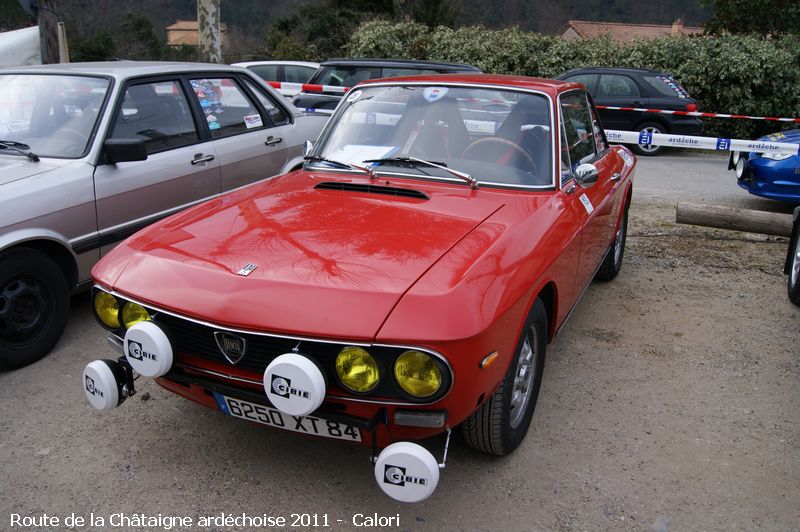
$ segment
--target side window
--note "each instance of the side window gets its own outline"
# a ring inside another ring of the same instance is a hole
[[[285,76],[283,81],[301,83],[307,82],[314,73],[316,69],[298,65],[285,65],[284,68]]]
[[[591,105],[591,116],[596,148],[597,153],[601,153],[608,149],[607,141],[595,107]]]
[[[560,129],[560,142],[561,146],[560,155],[560,168],[561,184],[562,186],[570,179],[572,174],[571,169],[570,158],[564,123],[562,122]]]
[[[567,148],[570,156],[571,170],[575,169],[578,165],[593,160],[596,155],[595,132],[586,93],[571,93],[561,98],[561,112]]]
[[[278,81],[278,65],[253,65],[248,67],[250,70],[263,79],[269,81]]]
[[[126,88],[122,104],[115,118],[111,131],[111,138],[120,139],[144,139],[147,152],[151,154],[199,142],[199,135],[184,94],[177,81],[162,81],[157,82],[134,84]]]
[[[222,138],[246,132],[250,130],[263,128],[265,126],[263,118],[257,108],[242,91],[233,79],[209,78],[193,79],[189,82],[202,109],[211,134],[212,138]]]
[[[632,79],[627,76],[622,75],[602,74],[600,77],[597,93],[597,97],[614,97],[618,98],[633,97],[638,97],[640,94],[638,87]]]
[[[243,80],[253,94],[266,111],[272,123],[276,126],[290,124],[290,119],[288,113],[281,106],[276,103],[266,94],[252,82],[248,80]]]
[[[593,93],[597,82],[598,74],[579,74],[565,78],[565,81],[573,82],[583,84],[587,88],[588,92]]]

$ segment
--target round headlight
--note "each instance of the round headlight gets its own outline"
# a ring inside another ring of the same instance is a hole
[[[122,319],[124,327],[128,329],[134,325],[141,322],[150,320],[150,316],[146,309],[137,303],[127,302],[123,304],[122,313]]]
[[[420,351],[410,350],[401,354],[397,359],[394,366],[394,372],[396,380],[403,390],[414,397],[422,398],[431,396],[438,391],[442,383],[442,375],[439,367],[431,356]]]
[[[116,298],[107,292],[99,291],[95,294],[94,301],[94,310],[99,320],[106,326],[112,329],[116,329],[120,328],[119,315],[119,304]]]
[[[349,346],[342,349],[337,356],[335,361],[336,371],[339,378],[343,385],[353,391],[362,393],[372,390],[378,383],[380,378],[379,369],[374,359],[365,349],[355,346]]]

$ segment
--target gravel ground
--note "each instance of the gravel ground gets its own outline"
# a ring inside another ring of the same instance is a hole
[[[246,526],[195,526],[201,516],[237,515],[285,517],[289,526],[293,514],[315,514],[319,526],[326,518],[331,530],[353,529],[368,516],[400,517],[398,530],[796,530],[800,528],[800,309],[788,302],[782,268],[787,239],[674,225],[674,205],[633,199],[629,238],[622,273],[612,283],[594,283],[549,351],[540,398],[529,435],[518,450],[506,458],[490,458],[468,448],[456,434],[437,493],[417,506],[394,503],[376,488],[365,449],[336,442],[308,439],[231,419],[172,395],[142,378],[139,395],[112,412],[96,413],[85,402],[79,381],[85,363],[113,353],[92,317],[86,294],[72,298],[73,314],[64,338],[49,357],[20,371],[0,373],[0,530],[62,530],[68,527],[12,527],[12,513],[24,517],[84,517],[140,514],[191,517],[194,529],[251,529]],[[107,524],[72,528],[122,530]],[[427,444],[440,457],[441,438]]]

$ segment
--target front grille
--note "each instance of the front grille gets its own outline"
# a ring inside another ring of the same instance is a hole
[[[305,341],[237,332],[236,335],[245,339],[247,345],[245,355],[234,367],[262,374],[273,359],[282,354],[290,352],[300,344],[302,352],[312,357],[322,366],[329,366],[326,361],[333,361],[341,346],[316,342]],[[166,328],[177,347],[177,352],[186,354],[223,364],[230,365],[230,363],[224,356],[217,345],[214,335],[215,330],[207,326],[161,313],[155,321]],[[329,368],[333,368],[332,362]]]
[[[330,343],[311,340],[288,339],[270,335],[239,332],[231,333],[244,339],[247,344],[244,356],[234,366],[227,360],[218,347],[214,334],[225,330],[201,324],[179,317],[164,313],[156,313],[153,318],[154,322],[164,329],[170,338],[178,363],[186,355],[237,368],[254,373],[260,379],[267,367],[276,357],[294,350],[314,360],[325,375],[328,388],[354,395],[362,395],[345,389],[340,385],[336,376],[335,360],[342,347],[353,344],[341,343]],[[439,399],[449,390],[452,380],[452,374],[442,361],[438,361],[444,380],[441,391],[429,398],[421,399],[412,397],[404,393],[392,377],[394,362],[407,348],[379,346],[373,345],[366,347],[377,363],[382,378],[376,387],[363,398],[393,398],[415,403],[429,403]]]

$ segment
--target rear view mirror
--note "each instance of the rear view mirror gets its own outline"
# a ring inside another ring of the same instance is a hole
[[[303,147],[303,156],[306,157],[310,155],[313,150],[313,143],[307,140],[304,144]]]
[[[577,181],[582,187],[586,188],[592,185],[597,181],[599,174],[598,170],[593,164],[585,163],[578,166],[575,171],[575,177]]]
[[[103,149],[106,161],[110,164],[115,164],[120,162],[139,161],[146,160],[148,155],[146,149],[144,140],[136,139],[109,139],[104,142]]]

